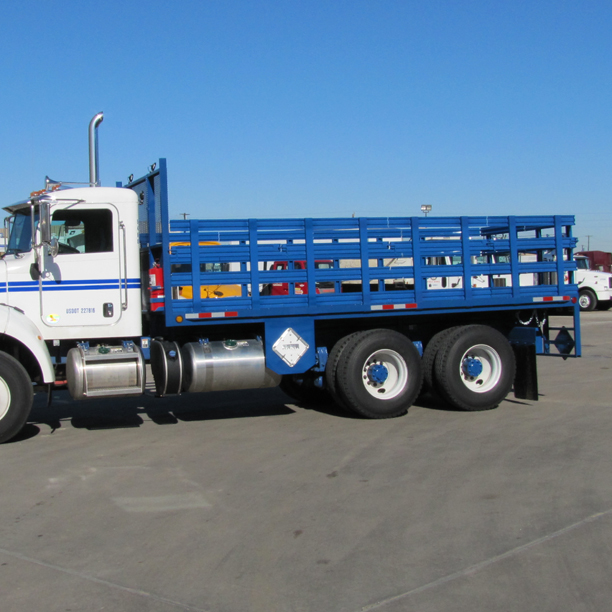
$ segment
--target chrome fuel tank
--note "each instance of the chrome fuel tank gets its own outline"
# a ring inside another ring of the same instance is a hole
[[[144,393],[146,381],[145,376],[145,363],[140,349],[132,342],[126,342],[119,346],[111,346],[103,345],[91,348],[87,345],[81,344],[69,351],[67,356],[66,371],[69,392],[74,399],[82,399],[96,397],[139,395]]]
[[[263,388],[278,386],[282,377],[266,368],[264,350],[262,342],[258,340],[227,340],[210,342],[204,341],[189,343],[181,348],[184,371],[183,378],[183,390],[187,392],[200,392]]]

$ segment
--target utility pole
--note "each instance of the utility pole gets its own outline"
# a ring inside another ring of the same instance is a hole
[[[590,251],[590,238],[593,236],[591,235],[586,235],[587,239],[587,251]]]
[[[186,218],[191,214],[187,213],[180,213],[182,216],[184,221],[185,219],[186,221]]]

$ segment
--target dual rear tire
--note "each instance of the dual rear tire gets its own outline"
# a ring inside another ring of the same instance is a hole
[[[507,339],[499,332],[491,327],[480,325],[469,325],[448,330],[434,354],[430,359],[433,365],[430,371],[432,389],[440,395],[447,403],[456,408],[468,411],[479,411],[495,408],[507,396],[513,385],[516,369],[514,353]]]
[[[376,419],[391,418],[403,415],[418,396],[422,383],[423,376],[420,355],[411,341],[401,333],[390,330],[378,329],[349,335],[338,342],[330,354],[326,371],[326,382],[332,396],[342,405],[363,417]]]
[[[516,368],[514,353],[507,339],[495,329],[482,325],[469,325],[450,328],[435,335],[427,345],[422,360],[413,343],[402,333],[381,329],[351,334],[339,340],[330,353],[326,369],[326,387],[337,403],[366,418],[392,418],[405,414],[419,394],[424,379],[427,388],[435,392],[452,407],[468,411],[480,411],[494,408],[506,397],[513,385]]]

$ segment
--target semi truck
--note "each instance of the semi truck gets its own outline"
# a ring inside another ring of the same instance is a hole
[[[591,251],[580,251],[574,254],[577,256],[583,256],[588,259],[589,269],[603,272],[612,273],[612,253],[596,250]]]
[[[46,179],[45,188],[6,208],[9,240],[0,267],[0,442],[16,437],[30,415],[34,393],[66,388],[74,400],[143,395],[149,371],[158,397],[187,393],[279,387],[299,401],[332,402],[362,418],[389,418],[403,416],[425,388],[451,407],[471,411],[495,408],[512,389],[517,397],[538,400],[537,355],[580,357],[579,293],[575,280],[573,216],[496,216],[231,219],[171,219],[168,204],[168,178],[165,158],[151,165],[146,176],[104,188],[99,181],[97,134],[104,115],[100,112],[89,123],[89,185],[68,185]],[[524,286],[519,281],[522,274],[536,274],[547,283]],[[536,261],[522,262],[521,253],[548,253]],[[499,274],[513,280],[504,286],[491,280]],[[202,291],[212,285],[233,288],[227,292]],[[473,277],[487,277],[489,282],[473,287]],[[284,287],[282,292],[269,291],[271,286]]]
[[[584,254],[576,254],[574,258],[576,262],[577,269],[575,273],[575,280],[579,289],[579,303],[582,311],[592,311],[596,309],[607,310],[612,306],[612,273],[600,270],[592,267],[592,260]]]

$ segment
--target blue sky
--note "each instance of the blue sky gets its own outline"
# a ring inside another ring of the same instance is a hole
[[[171,216],[188,213],[193,217],[355,216],[420,215],[421,204],[432,204],[434,215],[576,214],[579,245],[612,252],[612,3],[608,1],[522,0],[312,0],[88,1],[36,2],[25,0],[4,5],[0,49],[2,86],[0,90],[0,196],[4,206],[43,186],[45,174],[59,180],[88,180],[87,126],[96,111],[106,113],[100,129],[100,172],[103,185],[146,173],[147,166],[161,157],[168,158]]]

